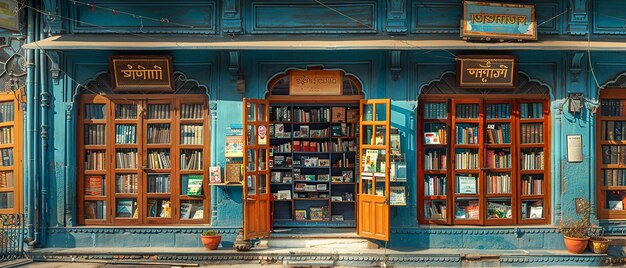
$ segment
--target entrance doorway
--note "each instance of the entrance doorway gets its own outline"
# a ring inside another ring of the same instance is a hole
[[[364,100],[358,79],[339,71],[307,70],[303,71],[289,71],[272,79],[268,86],[268,95],[266,99],[244,99],[244,235],[246,239],[268,237],[272,228],[331,227],[355,228],[359,236],[381,240],[389,240],[389,188],[390,100]]]

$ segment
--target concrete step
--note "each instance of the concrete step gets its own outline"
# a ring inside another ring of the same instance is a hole
[[[378,245],[366,239],[356,238],[307,238],[285,237],[270,237],[267,242],[268,248],[340,248],[363,249],[377,249]]]

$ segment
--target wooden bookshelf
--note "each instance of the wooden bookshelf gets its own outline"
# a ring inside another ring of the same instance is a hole
[[[597,155],[596,160],[597,170],[596,178],[597,199],[597,212],[598,218],[607,219],[626,219],[626,209],[623,202],[626,201],[626,96],[626,89],[606,89],[601,92],[600,99],[600,106],[597,111],[596,115],[598,120],[596,124],[596,145]]]
[[[438,95],[421,98],[418,125],[419,132],[418,139],[418,190],[419,222],[425,224],[509,225],[518,224],[539,224],[549,222],[549,141],[549,114],[547,99],[524,99],[523,97],[507,98],[500,96],[477,98],[458,98],[454,96]],[[531,210],[537,218],[530,218]]]
[[[23,181],[22,171],[22,111],[20,105],[21,93],[8,92],[4,92],[0,93],[0,151],[2,154],[2,166],[0,166],[0,214],[22,213],[23,209],[22,186]]]
[[[332,215],[341,215],[345,221],[333,223],[342,226],[354,226],[356,218],[356,190],[358,134],[358,103],[338,103],[326,104],[322,103],[308,104],[285,103],[277,102],[270,105],[270,144],[272,148],[270,159],[270,190],[273,196],[272,203],[274,226],[292,226],[298,222],[333,222]],[[321,208],[325,212],[322,218],[311,220],[311,208]],[[348,120],[348,109],[355,117]],[[305,214],[301,211],[306,211],[306,217],[302,218],[296,216]],[[333,111],[340,113],[334,119]]]
[[[80,100],[78,136],[79,152],[78,187],[79,223],[89,225],[131,225],[146,224],[150,225],[208,223],[208,189],[201,189],[198,195],[189,195],[190,181],[203,187],[208,184],[208,123],[206,97],[202,95],[151,95],[148,99],[144,96],[130,95],[83,95]]]

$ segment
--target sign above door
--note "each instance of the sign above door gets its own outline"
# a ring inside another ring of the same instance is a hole
[[[342,72],[338,70],[295,70],[291,72],[289,89],[290,95],[342,95],[342,84],[343,86]]]
[[[529,5],[511,4],[469,1],[464,1],[463,10],[463,18],[461,22],[461,38],[466,39],[493,40],[537,40],[537,26],[535,18],[535,5]]]
[[[112,75],[112,83],[114,91],[157,91],[161,92],[174,90],[173,83],[173,75],[172,58],[169,56],[112,56],[110,59],[110,71]]]
[[[517,59],[515,56],[501,55],[493,56],[474,55],[470,56],[458,56],[457,63],[457,87],[462,88],[514,88],[516,85],[517,71]]]

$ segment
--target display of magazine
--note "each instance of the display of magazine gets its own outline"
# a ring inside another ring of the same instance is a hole
[[[191,210],[193,205],[190,203],[181,203],[180,208],[180,219],[189,219]]]
[[[188,181],[187,195],[190,196],[201,196],[202,194],[202,189],[203,179],[202,175],[190,175]]]
[[[210,183],[220,183],[222,182],[221,177],[221,170],[219,166],[213,166],[209,168]]]

